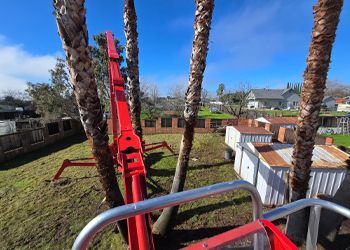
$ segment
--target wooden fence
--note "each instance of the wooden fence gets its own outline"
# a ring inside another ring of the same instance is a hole
[[[160,118],[152,120],[141,120],[142,130],[143,128],[143,134],[163,134],[167,133],[172,134],[178,134],[183,132],[184,122],[183,118],[174,117],[170,118]],[[206,133],[215,131],[217,128],[229,125],[247,125],[248,120],[246,119],[197,119],[195,127],[195,133]],[[112,124],[111,119],[108,119],[108,125],[109,133],[112,134]]]
[[[68,119],[66,120],[61,120],[53,122],[47,123],[44,127],[40,128],[26,130],[19,132],[14,133],[0,136],[0,162],[4,162],[26,153],[34,151],[56,142],[62,139],[73,135],[81,132],[81,126],[80,122],[75,120]]]

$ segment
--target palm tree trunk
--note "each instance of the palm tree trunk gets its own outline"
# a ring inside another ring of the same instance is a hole
[[[67,64],[68,64],[81,119],[85,132],[88,138],[92,143],[92,151],[97,163],[97,169],[100,176],[100,181],[103,187],[109,207],[113,208],[125,204],[117,182],[113,161],[112,154],[109,148],[108,142],[107,125],[106,120],[103,119],[103,112],[97,92],[97,88],[91,59],[88,47],[88,35],[85,15],[84,0],[54,0],[55,15],[58,29],[66,55]],[[126,222],[120,222],[118,228],[125,240],[127,238]]]
[[[185,123],[175,174],[170,194],[183,191],[185,181],[194,135],[194,128],[197,115],[200,104],[203,75],[206,65],[206,59],[208,48],[208,44],[211,21],[214,7],[214,0],[196,0],[196,11],[194,23],[194,28],[195,32],[193,41],[190,65],[190,72],[188,88],[186,94],[184,114]],[[153,226],[153,232],[156,234],[165,235],[168,230],[172,225],[176,217],[179,206],[164,209],[161,215]]]
[[[319,126],[319,114],[323,98],[332,49],[341,10],[343,4],[343,0],[318,0],[318,2],[314,7],[314,23],[307,61],[307,66],[304,75],[304,82],[301,95],[300,110],[295,134],[296,140],[293,153],[292,160],[293,165],[289,180],[289,185],[291,189],[290,201],[292,202],[306,197],[312,162],[311,160],[315,142],[316,133]],[[305,238],[308,214],[305,210],[288,217],[287,234],[296,244],[300,245]]]
[[[139,76],[139,66],[138,55],[139,51],[138,46],[137,19],[135,8],[133,0],[124,0],[124,30],[126,38],[126,53],[127,71],[128,93],[129,105],[132,123],[135,132],[139,137],[142,142],[142,130],[140,117],[141,111],[140,89]]]

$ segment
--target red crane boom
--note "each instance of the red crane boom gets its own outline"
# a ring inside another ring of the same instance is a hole
[[[118,170],[122,171],[122,177],[124,185],[124,199],[126,204],[132,203],[144,200],[147,196],[146,185],[146,172],[143,160],[143,148],[139,137],[134,133],[125,96],[124,81],[119,69],[119,56],[116,50],[112,33],[109,30],[106,34],[109,71],[111,94],[110,102],[111,106],[112,117],[118,117],[119,132],[117,129],[116,119],[112,120],[113,140],[113,145],[114,149],[117,153]],[[152,249],[153,245],[149,213],[145,215],[138,215],[127,220],[128,226],[128,231],[129,245],[130,249]]]

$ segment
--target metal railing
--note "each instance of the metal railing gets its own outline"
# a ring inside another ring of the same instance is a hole
[[[74,243],[72,249],[76,250],[87,249],[89,243],[95,234],[114,222],[138,215],[148,213],[157,210],[182,204],[188,202],[224,193],[238,189],[248,191],[252,199],[253,215],[253,221],[262,218],[272,221],[285,217],[304,208],[310,207],[310,213],[306,243],[306,249],[311,250],[316,249],[320,217],[322,208],[328,209],[344,216],[350,219],[350,210],[342,206],[325,200],[315,199],[304,199],[270,210],[262,215],[262,202],[259,194],[257,190],[253,185],[246,181],[240,180],[216,184],[204,187],[167,195],[135,203],[122,206],[108,210],[102,213],[89,222],[79,234]]]
[[[220,194],[221,194],[238,189],[248,191],[252,199],[253,215],[253,221],[262,218],[262,202],[259,194],[256,188],[248,182],[241,180],[233,181],[221,183],[177,193],[166,195],[164,196],[146,200],[139,202],[122,206],[108,210],[100,214],[88,223],[79,234],[74,243],[72,249],[76,250],[87,249],[89,242],[91,241],[95,234],[114,222],[138,215],[148,213],[157,210],[182,204],[188,202]]]
[[[335,203],[319,199],[310,198],[306,199],[302,199],[285,205],[271,210],[263,214],[263,218],[268,220],[273,221],[277,219],[285,217],[300,210],[305,208],[310,207],[310,214],[309,219],[307,236],[306,243],[306,249],[311,250],[316,249],[321,211],[322,207],[323,208],[327,209],[342,215],[350,219],[350,210],[342,206]]]

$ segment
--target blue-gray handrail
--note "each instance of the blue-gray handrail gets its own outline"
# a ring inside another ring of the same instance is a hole
[[[262,217],[262,202],[259,194],[257,190],[253,185],[246,181],[240,180],[236,180],[212,185],[163,196],[147,200],[110,209],[100,214],[88,223],[79,234],[74,243],[72,249],[77,250],[87,249],[89,243],[95,234],[109,225],[117,221],[138,215],[148,213],[157,210],[182,204],[188,202],[224,193],[238,189],[248,191],[252,199],[253,213],[253,220],[256,220]]]
[[[316,249],[317,240],[320,216],[322,208],[328,209],[344,216],[350,219],[350,210],[337,204],[324,200],[311,198],[309,199],[302,199],[271,210],[262,215],[262,202],[259,194],[257,190],[253,185],[246,181],[240,180],[236,180],[212,185],[155,198],[146,200],[140,202],[122,206],[108,210],[102,213],[89,222],[79,234],[74,243],[72,249],[77,250],[87,249],[89,243],[95,234],[114,222],[138,215],[148,213],[157,210],[182,204],[188,202],[193,201],[211,196],[220,194],[239,189],[248,191],[252,198],[253,216],[253,220],[263,218],[271,221],[285,217],[306,207],[311,207],[306,244],[306,249]]]

